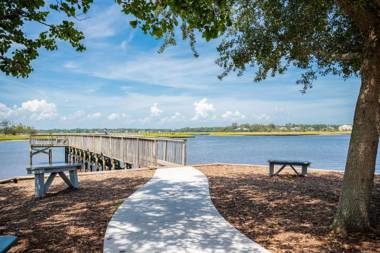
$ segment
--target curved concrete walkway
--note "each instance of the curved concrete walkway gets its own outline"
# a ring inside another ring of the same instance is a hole
[[[208,181],[204,174],[192,167],[158,169],[152,179],[142,188],[125,200],[115,213],[108,225],[104,241],[104,253],[119,252],[153,253],[208,252],[212,253],[253,252],[263,253],[268,251],[242,234],[225,220],[217,211],[210,199]]]

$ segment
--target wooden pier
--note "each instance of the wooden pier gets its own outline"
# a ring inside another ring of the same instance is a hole
[[[65,163],[82,163],[82,171],[94,171],[147,167],[156,167],[168,165],[186,165],[186,139],[180,139],[149,138],[129,136],[120,136],[96,134],[56,134],[46,135],[39,134],[30,136],[30,167],[33,163],[33,156],[42,153],[49,155],[49,163],[52,163],[52,148],[60,147],[65,149]]]

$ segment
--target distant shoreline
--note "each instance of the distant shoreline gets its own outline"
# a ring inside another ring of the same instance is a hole
[[[0,135],[0,142],[5,141],[24,141],[29,139],[29,136],[25,135],[14,135],[16,136],[8,135]]]
[[[286,132],[160,132],[154,132],[150,133],[138,134],[144,137],[155,138],[193,138],[199,135],[215,136],[219,137],[240,136],[330,136],[345,135],[349,135],[352,133],[349,131],[291,131]],[[0,142],[5,141],[24,141],[29,139],[29,136],[25,135],[14,135],[16,136],[8,135],[0,135]],[[114,133],[110,134],[116,136],[120,134],[125,135],[125,133]],[[75,134],[80,134],[79,132]],[[136,136],[136,134],[133,135]]]

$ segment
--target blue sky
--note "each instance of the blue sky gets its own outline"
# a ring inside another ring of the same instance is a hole
[[[234,122],[241,123],[274,123],[278,124],[293,123],[316,123],[351,124],[360,81],[357,77],[344,81],[341,77],[329,76],[320,78],[314,83],[314,87],[305,94],[300,93],[301,86],[295,84],[301,72],[294,68],[283,75],[258,83],[253,83],[253,72],[246,72],[241,78],[232,74],[222,81],[216,78],[222,71],[214,62],[218,55],[216,51],[217,41],[205,42],[200,40],[197,47],[201,57],[194,58],[187,42],[178,41],[178,46],[168,48],[163,54],[156,53],[162,42],[129,27],[128,22],[129,18],[121,12],[119,7],[108,1],[95,3],[85,19],[78,22],[78,27],[87,35],[84,43],[88,49],[83,53],[78,53],[66,43],[60,42],[58,51],[52,52],[40,51],[40,57],[32,63],[35,71],[27,79],[13,78],[0,73],[0,118],[31,125],[39,129],[58,128],[113,128],[117,127],[134,128],[177,128],[189,126],[211,126],[228,125]],[[37,27],[29,26],[26,31],[32,35],[39,31]]]

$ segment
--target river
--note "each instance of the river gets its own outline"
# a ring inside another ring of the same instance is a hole
[[[193,138],[188,139],[188,164],[211,163],[219,162],[226,163],[267,164],[267,159],[277,159],[306,160],[311,162],[311,168],[343,170],[345,165],[349,140],[349,135],[323,136],[221,136],[223,137],[200,135]],[[25,175],[29,157],[28,145],[28,141],[5,141],[0,143],[0,179]],[[63,149],[55,149],[53,156],[53,162],[62,162],[64,159]],[[38,155],[34,157],[34,163],[46,162],[47,155]],[[376,172],[380,174],[380,160],[378,157],[376,165]]]

